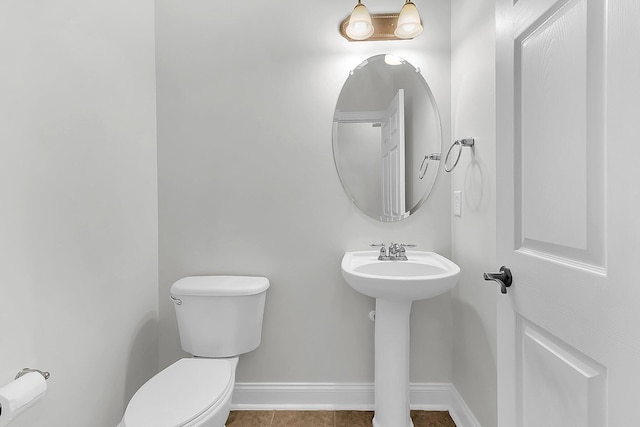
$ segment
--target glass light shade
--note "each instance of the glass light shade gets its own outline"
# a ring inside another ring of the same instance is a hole
[[[418,11],[415,5],[409,0],[407,0],[402,9],[399,15],[396,28],[394,32],[395,36],[402,39],[406,39],[415,37],[422,33],[423,29]]]
[[[371,17],[365,6],[359,1],[355,7],[350,17],[348,26],[345,31],[350,38],[356,40],[364,40],[370,37],[374,32],[374,28],[372,24]]]

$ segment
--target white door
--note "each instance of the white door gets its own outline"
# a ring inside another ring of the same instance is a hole
[[[513,283],[506,294],[498,297],[498,427],[615,427],[640,426],[640,219],[640,45],[640,0],[497,0],[497,197],[498,261],[512,269]]]
[[[405,143],[404,120],[404,89],[400,89],[386,110],[383,118],[381,132],[381,142],[382,146],[381,153],[383,215],[381,219],[387,221],[402,219],[406,216],[405,207]]]

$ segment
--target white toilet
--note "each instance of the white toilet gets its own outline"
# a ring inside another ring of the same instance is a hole
[[[181,359],[154,376],[137,391],[129,403],[119,427],[223,427],[229,414],[232,394],[235,382],[235,371],[239,355],[254,350],[260,344],[266,291],[270,285],[268,279],[261,277],[223,276],[195,276],[181,279],[173,284],[170,291],[175,307],[182,349],[195,357]]]

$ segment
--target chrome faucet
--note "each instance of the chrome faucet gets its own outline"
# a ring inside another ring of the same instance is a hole
[[[371,244],[370,247],[380,247],[380,252],[378,260],[385,261],[406,261],[407,259],[405,247],[414,247],[417,245],[409,244],[402,244],[391,242],[387,251],[384,243],[378,244]]]
[[[391,242],[391,243],[388,250],[390,259],[391,258],[399,258],[401,252],[405,253],[404,252],[404,249],[400,244]]]

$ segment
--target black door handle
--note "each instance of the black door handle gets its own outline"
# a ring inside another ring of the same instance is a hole
[[[484,279],[488,281],[493,281],[497,282],[500,286],[502,295],[507,293],[507,288],[511,286],[512,282],[512,275],[510,269],[504,266],[502,266],[499,273],[489,273],[485,272],[483,275]]]

